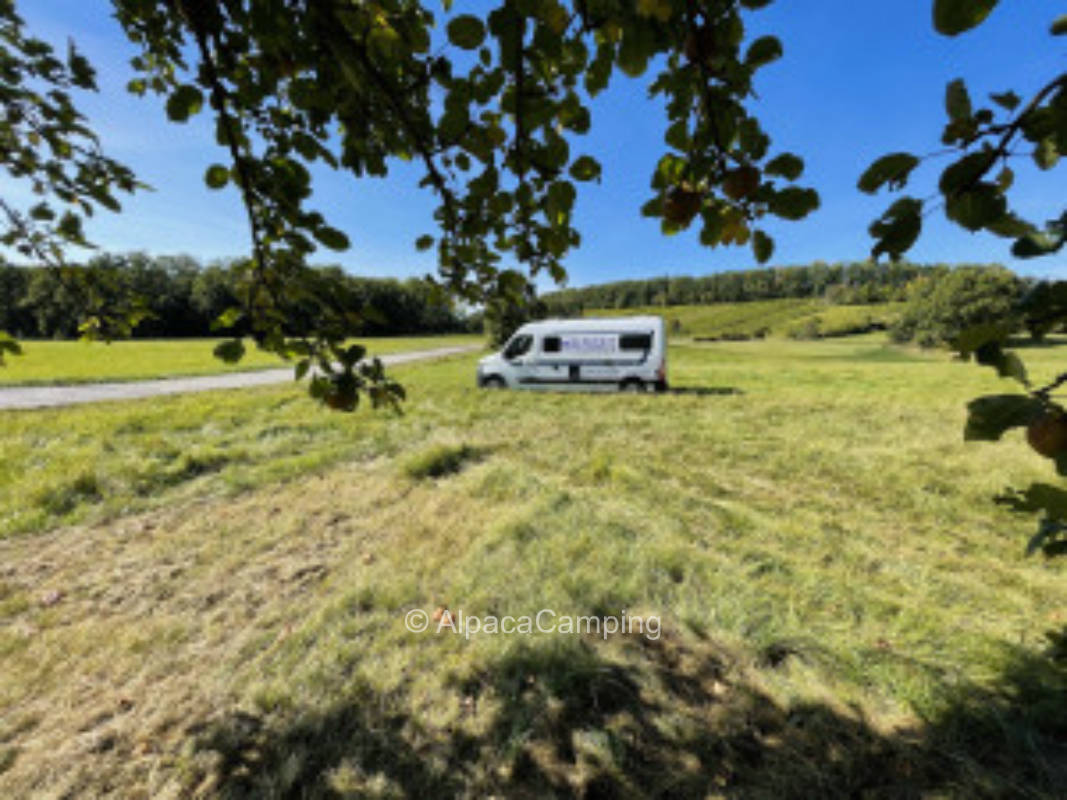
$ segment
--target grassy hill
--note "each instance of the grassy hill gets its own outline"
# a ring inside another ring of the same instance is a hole
[[[904,303],[891,303],[864,305],[835,305],[814,299],[776,299],[760,301],[698,305],[589,310],[586,316],[611,316],[645,314],[658,314],[664,317],[672,334],[705,338],[759,338],[764,335],[795,338],[817,338],[847,335],[886,326],[898,316]]]

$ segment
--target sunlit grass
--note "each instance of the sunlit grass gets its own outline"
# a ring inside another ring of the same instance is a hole
[[[108,343],[96,342],[33,340],[21,342],[23,356],[5,358],[6,365],[0,368],[0,385],[71,383],[145,379],[171,376],[209,374],[254,369],[274,368],[287,365],[276,355],[262,351],[249,342],[243,359],[235,364],[228,364],[213,356],[213,349],[220,339],[186,339],[182,340],[127,340]],[[485,341],[481,336],[426,336],[373,338],[357,340],[367,346],[369,354],[378,355],[457,344],[475,344]]]
[[[1050,464],[1031,452],[1018,434],[997,445],[963,443],[964,403],[976,394],[1011,390],[990,371],[868,337],[835,341],[681,344],[670,351],[672,394],[649,396],[485,392],[473,388],[473,355],[396,369],[411,395],[404,417],[364,411],[348,417],[321,411],[291,386],[58,411],[0,415],[0,524],[9,537],[0,544],[0,728],[0,791],[87,794],[108,786],[126,795],[320,793],[359,796],[588,796],[611,789],[618,796],[955,796],[1056,795],[1057,766],[1047,727],[1063,710],[1057,686],[1020,723],[1000,687],[1041,652],[1043,630],[1063,624],[1067,600],[1064,562],[1023,557],[1035,520],[992,503],[1003,487],[1055,480]],[[405,631],[404,614],[443,606],[470,615],[658,615],[663,637],[474,636]],[[1023,353],[1037,379],[1062,371],[1062,347]],[[97,524],[45,531],[73,518]]]

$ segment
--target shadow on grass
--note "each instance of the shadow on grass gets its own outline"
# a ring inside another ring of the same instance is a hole
[[[753,686],[730,680],[729,660],[710,644],[667,636],[658,642],[636,637],[607,653],[604,645],[575,639],[520,643],[505,657],[456,682],[473,724],[429,732],[402,714],[389,713],[387,700],[367,689],[356,700],[286,725],[234,713],[198,735],[196,750],[213,754],[215,770],[209,784],[223,797],[420,797],[702,798],[708,796],[747,798],[1067,797],[1067,684],[1063,667],[1053,659],[1017,650],[1002,678],[991,688],[956,687],[947,693],[941,712],[916,730],[879,731],[856,711],[813,702],[784,707]]]

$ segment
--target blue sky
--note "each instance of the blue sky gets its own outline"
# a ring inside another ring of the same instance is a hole
[[[778,243],[772,265],[865,259],[871,246],[866,227],[888,204],[885,194],[871,199],[855,190],[856,177],[876,156],[898,149],[924,154],[940,149],[944,84],[964,76],[977,104],[991,92],[1013,88],[1024,98],[1067,67],[1067,40],[1048,36],[1048,24],[1063,11],[1062,0],[1004,0],[982,27],[953,40],[935,34],[930,21],[932,0],[898,0],[876,3],[841,0],[780,1],[747,16],[749,37],[774,32],[785,44],[785,57],[758,73],[754,107],[773,141],[772,152],[788,149],[803,156],[808,166],[803,181],[819,189],[823,207],[802,223],[775,222],[766,227]],[[129,96],[123,88],[133,73],[127,62],[134,53],[103,0],[18,0],[19,11],[33,32],[60,46],[71,36],[97,68],[101,93],[79,98],[108,153],[130,165],[155,190],[126,199],[123,214],[99,214],[88,226],[89,237],[107,250],[190,254],[205,260],[247,253],[249,242],[244,214],[235,190],[211,191],[201,181],[207,164],[225,160],[204,115],[180,126],[166,121],[160,98]],[[703,248],[694,229],[672,237],[661,236],[657,222],[639,216],[653,166],[664,150],[665,119],[660,101],[647,98],[648,78],[633,80],[618,75],[609,90],[592,102],[593,130],[571,149],[596,155],[605,167],[602,183],[581,186],[575,217],[583,245],[566,258],[570,285],[670,274],[700,274],[754,266],[749,248]],[[420,275],[435,270],[434,255],[416,253],[412,243],[419,234],[433,231],[434,197],[416,186],[420,173],[398,162],[389,178],[356,180],[348,174],[316,170],[313,205],[349,234],[354,247],[344,254],[321,252],[321,259],[365,275]],[[1010,257],[1007,242],[987,234],[971,234],[947,223],[939,211],[927,217],[924,233],[909,258],[923,262],[1001,262],[1024,274],[1067,278],[1067,257],[1018,262]],[[1065,195],[1064,167],[1042,174],[1025,159],[1018,159],[1012,203],[1025,216],[1041,220],[1060,213]],[[942,161],[916,171],[913,191],[921,197],[934,191]],[[0,193],[17,201],[23,189],[0,177]],[[471,5],[455,1],[456,14]]]

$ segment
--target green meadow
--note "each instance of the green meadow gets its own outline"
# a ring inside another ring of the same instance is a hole
[[[20,342],[24,355],[5,358],[6,367],[0,368],[0,385],[70,384],[210,374],[247,370],[276,368],[287,364],[276,355],[260,350],[247,340],[245,355],[240,362],[229,364],[215,357],[212,351],[221,339],[173,339],[169,340],[129,340],[109,342],[32,340]],[[481,343],[482,336],[449,335],[445,336],[391,337],[360,339],[372,356],[459,344]]]
[[[474,388],[475,353],[393,369],[410,394],[402,415],[361,409],[351,416],[322,411],[294,384],[57,410],[0,413],[0,796],[242,797],[1060,797],[1067,793],[1067,678],[1046,652],[1045,632],[1067,625],[1067,562],[1024,556],[1037,520],[994,499],[1056,475],[1016,432],[998,445],[962,442],[965,402],[979,394],[1012,390],[989,370],[886,343],[884,333],[816,341],[697,342],[678,336],[668,354],[673,391],[660,395],[493,392]],[[657,619],[657,633],[463,633],[431,619],[531,617],[546,609],[556,617]],[[1059,344],[1023,352],[1037,380],[1060,373],[1067,349]],[[411,613],[432,615],[425,633],[406,628]]]

